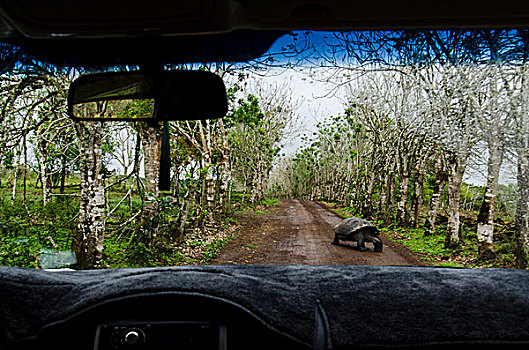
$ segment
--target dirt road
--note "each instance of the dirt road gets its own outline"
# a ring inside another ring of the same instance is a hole
[[[242,224],[237,237],[229,242],[224,248],[219,256],[213,260],[211,264],[293,264],[316,265],[421,265],[418,261],[403,248],[396,245],[383,236],[384,248],[382,253],[374,252],[372,243],[365,244],[369,251],[361,252],[356,249],[356,243],[343,244],[336,246],[330,244],[334,236],[333,227],[342,220],[339,216],[323,207],[319,204],[311,201],[285,200],[280,204],[261,214],[251,213],[241,214],[239,218]]]

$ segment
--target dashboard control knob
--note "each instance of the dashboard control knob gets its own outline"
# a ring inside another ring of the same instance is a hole
[[[132,329],[126,331],[123,339],[124,343],[131,346],[138,345],[142,343],[144,338],[142,333],[141,330],[137,329]]]

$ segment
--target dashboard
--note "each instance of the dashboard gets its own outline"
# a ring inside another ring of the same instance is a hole
[[[452,344],[462,344],[471,349],[496,348],[507,344],[512,348],[526,348],[529,343],[529,271],[500,269],[466,269],[399,266],[209,266],[56,272],[0,267],[0,274],[0,349],[160,349],[349,349],[366,347],[373,348],[443,348]]]
[[[71,349],[71,344],[76,344],[76,349],[110,350],[133,349],[172,350],[177,349],[215,350],[238,349],[268,349],[282,345],[292,349],[305,349],[310,348],[271,328],[250,312],[239,306],[220,299],[190,294],[170,294],[162,293],[155,296],[136,296],[106,303],[58,324],[46,328],[39,334],[39,345],[46,344],[53,349]]]

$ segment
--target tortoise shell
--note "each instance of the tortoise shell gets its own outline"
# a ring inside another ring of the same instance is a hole
[[[367,220],[357,217],[352,217],[344,220],[333,228],[335,232],[340,235],[347,235],[353,233],[357,231],[365,228],[369,228],[373,230],[373,232],[377,232],[375,225],[371,222]]]

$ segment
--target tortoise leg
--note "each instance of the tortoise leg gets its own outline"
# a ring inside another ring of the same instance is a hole
[[[364,252],[366,250],[365,246],[365,242],[363,238],[359,238],[357,241],[357,248],[362,252]]]
[[[383,248],[383,244],[381,240],[378,238],[373,241],[374,245],[374,251],[377,252],[382,252]]]
[[[337,236],[337,234],[335,234],[334,240],[330,243],[333,245],[339,245],[339,240]]]

